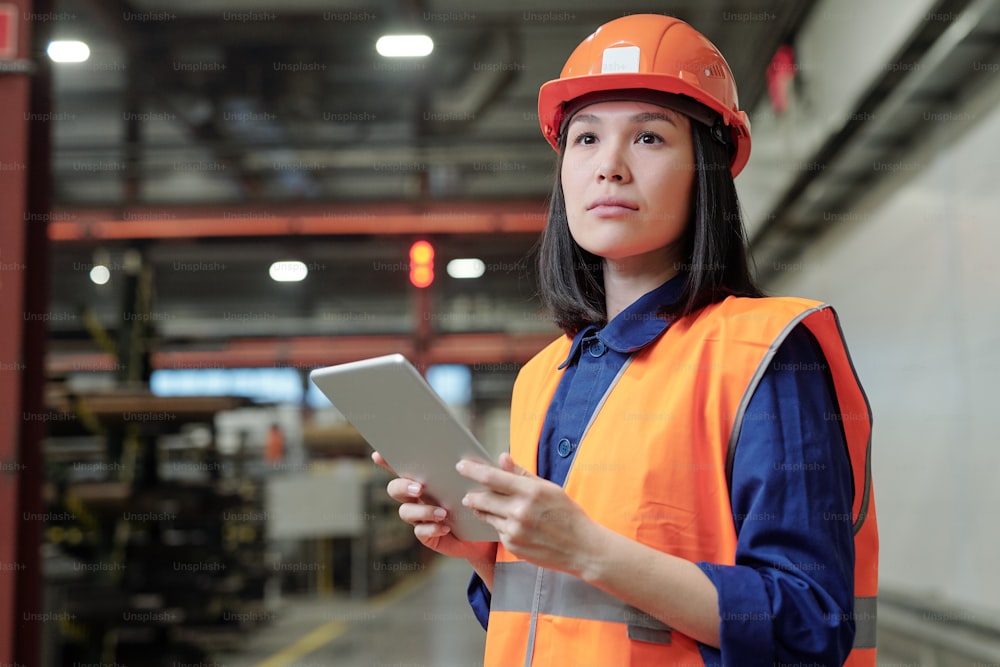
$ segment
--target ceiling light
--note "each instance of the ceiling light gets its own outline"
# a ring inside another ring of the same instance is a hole
[[[52,61],[62,63],[75,63],[87,61],[90,55],[90,50],[88,45],[81,41],[52,41],[48,46],[47,53]]]
[[[447,272],[450,277],[458,279],[472,279],[481,277],[485,271],[485,265],[483,261],[477,258],[462,258],[449,261],[447,265]]]
[[[433,50],[433,42],[429,36],[423,35],[387,35],[379,38],[376,43],[376,49],[379,54],[385,57],[421,57],[429,55]]]
[[[304,262],[289,260],[275,262],[270,266],[269,273],[271,279],[277,282],[298,282],[304,280],[308,274],[308,269]]]
[[[97,285],[104,285],[110,280],[110,271],[107,266],[98,264],[92,267],[89,273],[89,276],[92,282]]]

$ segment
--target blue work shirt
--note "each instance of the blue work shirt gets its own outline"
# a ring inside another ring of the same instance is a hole
[[[738,541],[734,566],[696,562],[718,590],[721,650],[698,644],[706,666],[737,665],[809,664],[841,664],[851,649],[855,630],[852,622],[854,549],[852,523],[852,477],[848,453],[838,411],[824,356],[806,327],[799,325],[783,341],[765,372],[748,405],[738,441],[732,477],[731,500]],[[662,336],[671,323],[657,314],[661,305],[675,303],[685,282],[683,273],[636,300],[602,329],[590,325],[576,334],[562,376],[543,423],[538,452],[538,475],[563,485],[587,422],[628,356]],[[475,573],[468,587],[469,602],[482,626],[487,628],[491,593]]]

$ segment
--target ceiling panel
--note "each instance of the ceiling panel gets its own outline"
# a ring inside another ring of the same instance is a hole
[[[141,200],[186,202],[350,198],[408,199],[500,195],[538,196],[550,174],[552,158],[538,132],[535,101],[539,85],[556,76],[569,52],[596,26],[621,14],[665,11],[663,2],[634,2],[610,9],[606,2],[484,2],[333,2],[298,0],[271,11],[269,3],[220,0],[182,2],[69,0],[65,4],[76,19],[55,26],[56,36],[88,39],[94,52],[89,63],[56,67],[56,104],[63,116],[55,121],[57,200],[62,204],[120,197],[127,189],[94,181],[158,181],[133,190]],[[762,91],[764,68],[776,46],[801,22],[812,3],[775,0],[670,2],[669,12],[691,21],[718,44],[730,62],[748,108]],[[373,45],[379,34],[403,29],[420,30],[435,38],[435,52],[426,59],[385,60],[376,54]],[[445,174],[419,176],[416,187],[393,169],[369,169],[363,187],[331,165],[365,161],[371,165],[399,163],[401,154],[422,173],[445,165]],[[525,173],[485,180],[475,173],[475,164],[514,147],[525,154]],[[163,170],[174,166],[196,172],[193,177],[165,177]],[[196,167],[206,162],[226,165],[208,175]]]

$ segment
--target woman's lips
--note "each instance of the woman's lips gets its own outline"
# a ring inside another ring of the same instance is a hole
[[[639,207],[636,203],[625,199],[610,197],[602,197],[592,201],[587,207],[587,210],[601,216],[609,216],[622,215],[637,211]]]

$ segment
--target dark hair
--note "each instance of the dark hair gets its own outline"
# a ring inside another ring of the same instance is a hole
[[[687,276],[681,296],[674,305],[664,305],[660,312],[667,317],[682,317],[729,296],[763,297],[750,272],[747,244],[738,199],[729,164],[729,148],[714,137],[711,128],[699,122],[691,122],[696,176],[692,192],[691,218],[681,239],[682,259],[675,267]],[[590,324],[603,325],[607,320],[603,278],[603,259],[581,248],[572,237],[569,230],[561,179],[562,162],[565,151],[565,137],[561,135],[555,181],[550,200],[547,224],[540,239],[538,253],[540,293],[559,327],[571,335]]]

